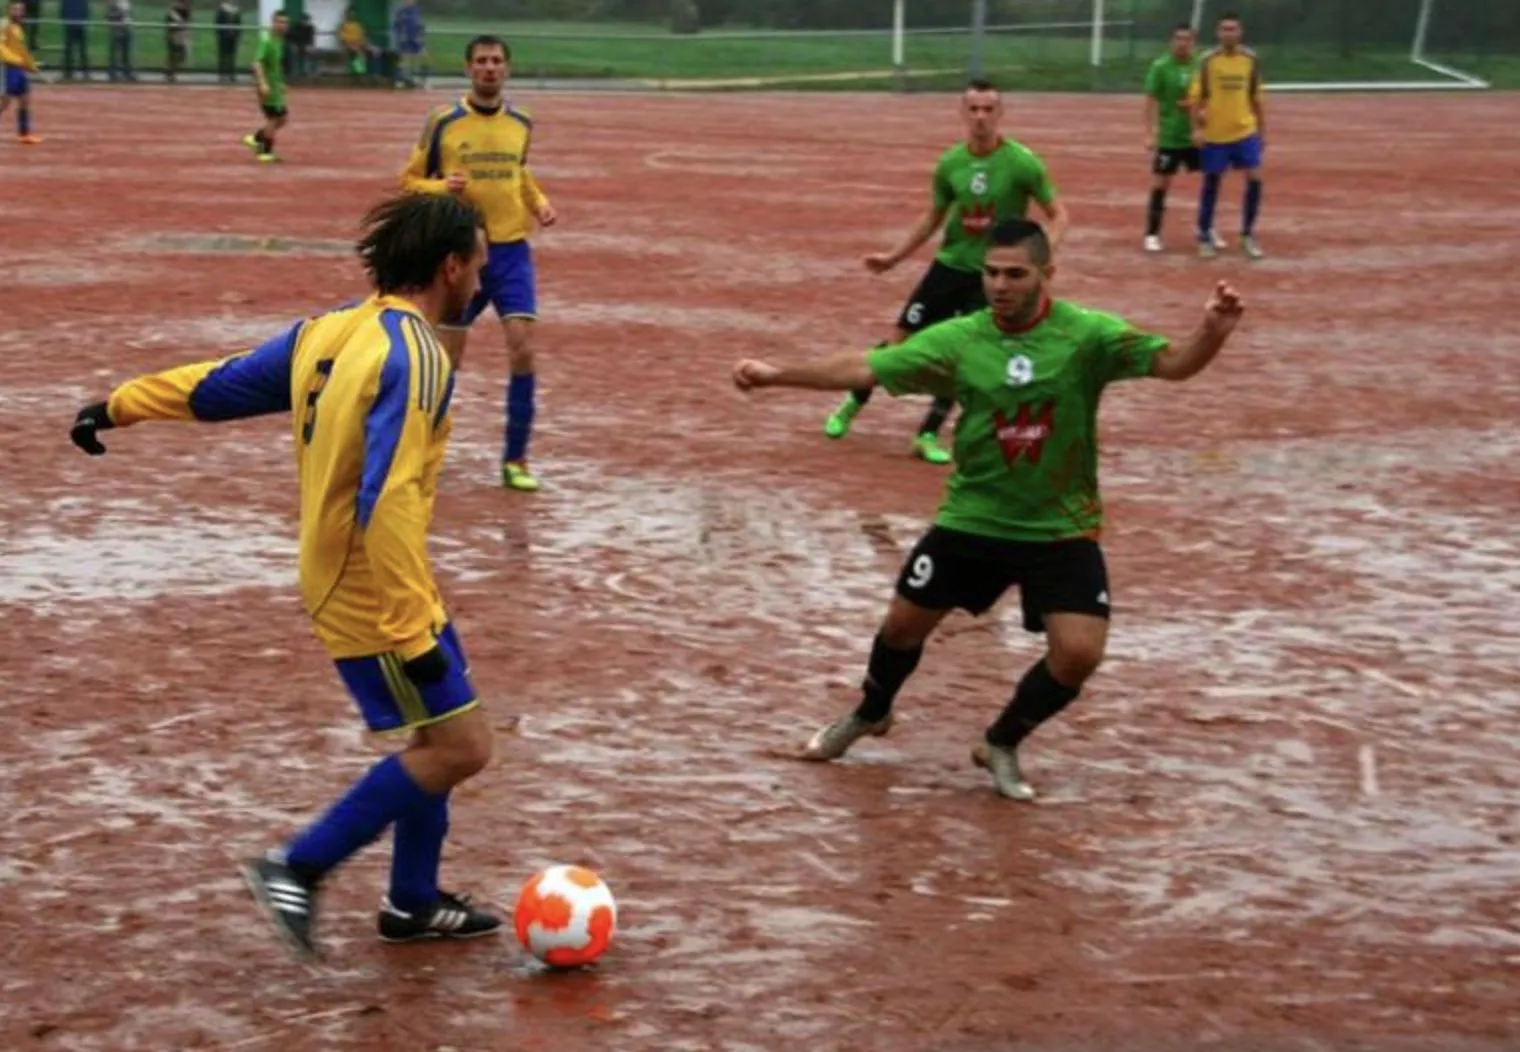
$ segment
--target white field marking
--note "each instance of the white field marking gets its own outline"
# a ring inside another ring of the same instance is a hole
[[[1353,662],[1345,662],[1346,667],[1353,669],[1368,679],[1374,682],[1398,691],[1409,697],[1420,699],[1429,698],[1428,692],[1414,685],[1403,681],[1373,668]]]
[[[1323,689],[1323,682],[1300,682],[1273,684],[1221,685],[1209,685],[1198,688],[1207,696],[1222,700],[1270,700],[1286,695],[1295,696],[1306,696]]]
[[[234,1041],[200,1046],[194,1052],[233,1052],[233,1050],[256,1046],[286,1035],[292,1028],[324,1020],[358,1015],[366,1006],[360,1003],[352,1003],[339,1008],[292,1015],[279,1025],[269,1030]]]
[[[1358,760],[1360,771],[1361,790],[1366,797],[1375,797],[1380,794],[1375,752],[1372,746],[1364,744],[1358,748]]]
[[[795,856],[830,880],[840,884],[848,883],[849,879],[846,874],[824,862],[821,858],[808,851],[798,851]]]
[[[182,723],[188,722],[205,717],[221,714],[225,711],[223,707],[213,706],[207,706],[198,709],[182,713],[147,725],[144,729],[149,732],[159,732]]]

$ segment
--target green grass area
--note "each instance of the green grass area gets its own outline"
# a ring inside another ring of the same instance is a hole
[[[687,36],[669,34],[661,25],[494,21],[436,16],[428,21],[432,73],[454,74],[461,70],[463,43],[479,32],[496,32],[513,43],[515,73],[520,79],[599,78],[652,82],[751,81],[731,86],[750,87],[757,80],[782,79],[774,86],[807,90],[888,89],[900,83],[891,70],[891,40],[886,33],[757,33],[740,30],[711,30]],[[1111,27],[1105,41],[1105,63],[1095,70],[1089,63],[1090,40],[1083,33],[999,32],[990,34],[984,48],[985,69],[1007,89],[1031,91],[1137,91],[1146,65],[1163,45],[1133,36],[1126,24]],[[1364,49],[1346,60],[1329,47],[1264,45],[1261,49],[1272,82],[1441,80],[1410,62],[1404,51]],[[905,55],[909,90],[951,90],[963,83],[972,44],[967,32],[908,36]],[[142,25],[134,32],[133,63],[140,71],[161,71],[166,54],[162,6],[148,3],[135,8]],[[1520,55],[1474,59],[1447,55],[1442,61],[1491,79],[1498,87],[1520,87]],[[213,71],[216,53],[214,35],[204,15],[196,27],[190,69]],[[43,29],[42,58],[55,70],[61,65],[61,28],[50,24]],[[258,39],[257,30],[245,26],[237,59],[238,70],[247,71]],[[105,68],[106,28],[92,27],[89,47],[94,68]]]

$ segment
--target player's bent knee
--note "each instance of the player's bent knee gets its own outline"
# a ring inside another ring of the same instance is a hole
[[[423,729],[421,744],[433,750],[437,761],[447,772],[450,784],[459,784],[488,767],[494,752],[494,737],[489,723],[483,711],[477,707]]]
[[[949,611],[933,610],[919,606],[899,596],[894,596],[879,632],[884,644],[895,650],[911,650],[922,646],[932,634]]]
[[[1075,614],[1053,614],[1046,617],[1049,652],[1047,659],[1052,675],[1063,684],[1074,687],[1079,686],[1095,673],[1105,657],[1108,622],[1101,617]]]

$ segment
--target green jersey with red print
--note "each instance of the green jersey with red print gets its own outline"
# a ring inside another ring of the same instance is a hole
[[[1004,331],[988,309],[926,328],[900,344],[871,351],[868,363],[879,384],[893,394],[920,393],[953,398],[962,409],[954,435],[954,470],[935,523],[946,528],[987,537],[1023,541],[1051,541],[1099,535],[1104,519],[1097,477],[1097,411],[1104,387],[1114,381],[1152,375],[1154,357],[1168,347],[1167,338],[1138,330],[1120,318],[1062,301],[1048,302],[1035,322],[1021,331]]]
[[[934,207],[947,210],[943,242],[936,256],[938,262],[961,271],[979,272],[983,265],[989,233],[996,220],[1025,217],[1031,199],[1049,206],[1057,194],[1042,160],[1031,150],[1019,143],[1004,139],[989,153],[977,156],[964,141],[950,148],[941,157],[933,177]]]

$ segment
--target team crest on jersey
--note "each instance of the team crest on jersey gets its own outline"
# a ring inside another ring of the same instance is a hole
[[[963,229],[966,233],[975,236],[983,236],[991,229],[995,221],[995,205],[990,203],[982,203],[978,202],[967,207],[961,213],[960,222]]]
[[[1054,402],[1021,405],[1011,420],[1001,409],[994,414],[997,439],[1006,461],[1011,465],[1025,458],[1032,466],[1039,463],[1046,443],[1054,433]]]

